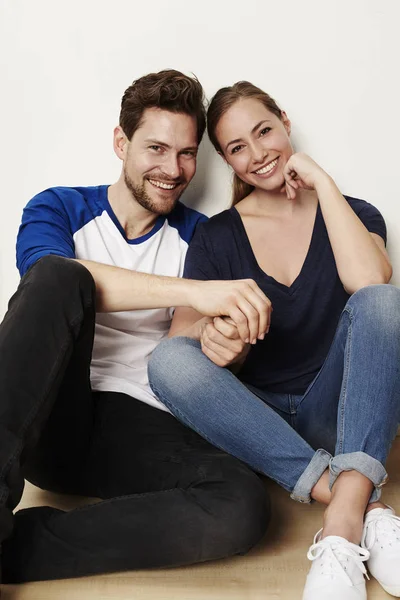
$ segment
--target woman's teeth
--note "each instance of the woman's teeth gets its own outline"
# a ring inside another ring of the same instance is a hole
[[[274,160],[261,169],[260,169],[254,172],[257,174],[265,174],[271,171],[276,165],[278,161],[278,158]]]

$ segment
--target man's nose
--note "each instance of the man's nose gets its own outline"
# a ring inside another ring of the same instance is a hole
[[[167,158],[168,159],[164,162],[163,169],[166,175],[172,179],[177,179],[181,173],[181,169],[177,155],[171,153]]]

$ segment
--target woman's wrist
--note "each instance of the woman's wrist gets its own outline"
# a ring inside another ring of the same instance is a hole
[[[321,169],[321,173],[317,177],[315,183],[315,191],[317,192],[318,196],[322,195],[327,192],[331,191],[338,190],[337,186],[333,179],[329,174],[322,170]]]
[[[212,319],[208,317],[204,317],[187,327],[174,333],[173,335],[169,335],[169,337],[188,337],[200,341],[202,332],[204,325],[212,321]]]

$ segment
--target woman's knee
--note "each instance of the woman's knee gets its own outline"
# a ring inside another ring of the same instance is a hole
[[[156,347],[151,356],[149,361],[148,368],[149,381],[152,388],[156,394],[163,390],[174,393],[178,392],[186,394],[196,382],[201,380],[202,377],[200,363],[202,354],[199,342],[193,339],[185,337],[175,337],[164,340]]]
[[[360,289],[351,296],[347,303],[346,308],[348,311],[368,322],[373,326],[377,325],[380,327],[386,325],[393,331],[400,328],[400,289],[392,285],[386,284],[378,284],[364,287]]]

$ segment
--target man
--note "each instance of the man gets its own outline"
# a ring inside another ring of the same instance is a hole
[[[54,188],[38,194],[25,208],[17,243],[17,262],[22,278],[0,330],[0,444],[1,480],[0,539],[3,543],[2,563],[4,583],[71,577],[138,568],[181,565],[245,552],[262,537],[267,525],[265,492],[259,478],[240,462],[215,448],[177,421],[150,391],[147,378],[147,359],[156,345],[168,332],[173,306],[190,306],[207,316],[228,316],[235,322],[243,341],[265,333],[267,301],[253,281],[203,282],[180,280],[186,249],[197,223],[206,218],[177,201],[195,174],[197,150],[205,128],[204,94],[198,81],[171,69],[137,79],[124,93],[119,125],[114,132],[114,150],[123,163],[121,177],[114,185],[85,188]],[[44,489],[101,498],[102,502],[66,513],[46,506],[17,512],[13,525],[11,512],[22,495],[23,476]]]

